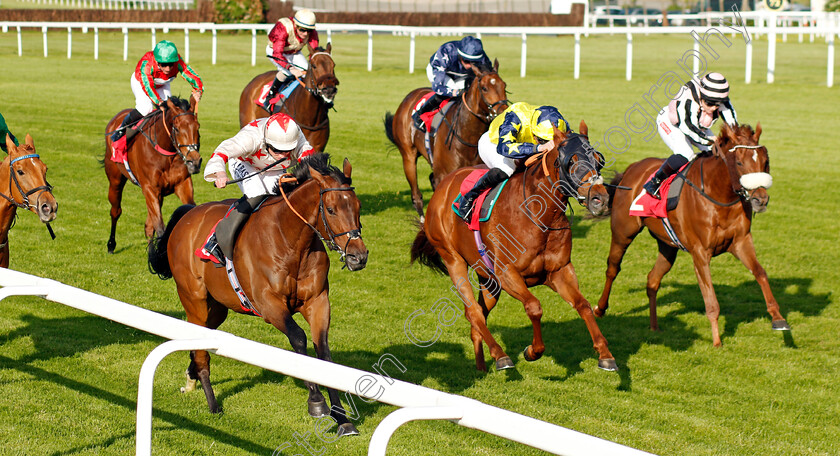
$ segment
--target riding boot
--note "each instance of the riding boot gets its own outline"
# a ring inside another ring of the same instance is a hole
[[[476,183],[473,188],[462,197],[460,201],[458,214],[465,222],[469,224],[471,219],[475,201],[481,194],[484,190],[491,189],[502,182],[509,177],[508,175],[498,168],[492,168],[483,176]]]
[[[270,113],[271,113],[272,104],[271,101],[278,93],[282,92],[282,88],[286,85],[285,83],[289,78],[288,76],[282,80],[275,78],[272,83],[271,87],[270,87],[263,104],[263,108]]]
[[[433,111],[439,107],[442,102],[447,98],[436,93],[429,97],[425,102],[417,111],[412,114],[412,118],[415,128],[421,131],[425,131],[425,126],[420,116],[426,113]]]
[[[659,188],[662,182],[675,173],[683,166],[688,163],[689,160],[680,154],[673,154],[672,156],[668,157],[654,175],[643,187],[646,192],[654,198],[660,199]]]
[[[255,197],[249,198],[243,195],[234,205],[234,207],[225,218],[220,221],[217,225],[214,234],[210,237],[205,245],[205,250],[214,255],[223,264],[225,264],[224,258],[232,258],[234,243],[241,228],[245,223],[253,211],[266,197],[266,195],[260,195]]]

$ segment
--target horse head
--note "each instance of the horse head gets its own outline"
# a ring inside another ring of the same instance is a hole
[[[318,166],[318,156],[328,156],[324,154],[317,154],[314,160],[308,160],[310,176],[317,182],[320,188],[319,209],[321,223],[318,229],[323,239],[327,242],[331,249],[336,250],[340,253],[345,264],[351,271],[361,270],[366,266],[368,251],[361,237],[360,208],[360,203],[351,184],[351,177],[352,167],[348,159],[344,160],[342,173],[333,167]]]
[[[35,149],[33,138],[27,133],[24,145],[16,146],[9,136],[6,137],[6,145],[8,150],[9,178],[9,195],[1,194],[15,206],[33,211],[37,214],[42,222],[47,223],[56,219],[57,203],[52,193],[52,188],[46,180],[47,167],[41,160]],[[34,203],[30,198],[34,195]]]
[[[170,140],[177,153],[183,160],[190,174],[195,174],[200,172],[202,160],[200,153],[200,138],[199,129],[200,125],[195,114],[195,105],[176,97],[171,97],[163,103],[164,111],[164,124],[169,134]]]
[[[510,102],[506,97],[506,83],[499,75],[497,71],[499,64],[497,58],[492,68],[481,68],[477,65],[472,65],[472,70],[475,75],[468,89],[464,91],[464,103],[471,112],[488,124],[497,116],[506,110]]]
[[[770,173],[768,152],[766,148],[758,143],[762,130],[759,122],[754,130],[748,125],[743,125],[732,127],[726,124],[722,126],[719,136],[715,144],[714,153],[726,163],[733,191],[749,202],[754,212],[759,213],[766,211],[769,198],[767,190],[772,184],[772,177]]]
[[[314,49],[310,49],[309,64],[305,84],[308,90],[317,98],[322,99],[324,103],[331,106],[334,102],[337,91],[338,80],[334,73],[335,63],[331,56],[331,43],[328,43],[325,49],[320,47]]]
[[[557,182],[552,186],[558,186],[563,194],[575,199],[595,216],[604,215],[608,210],[609,197],[600,172],[605,163],[604,155],[592,147],[588,140],[588,127],[582,119],[580,123],[579,133],[563,131],[555,128],[554,137],[555,148],[550,154],[554,159],[554,172]]]

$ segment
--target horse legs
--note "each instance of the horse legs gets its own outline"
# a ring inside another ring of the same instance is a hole
[[[543,355],[545,348],[541,331],[541,319],[543,314],[543,310],[539,301],[528,289],[528,287],[519,273],[508,268],[500,278],[502,283],[502,287],[514,298],[522,302],[527,315],[532,322],[533,330],[533,337],[532,344],[525,348],[523,355],[527,361],[534,361],[538,359]]]
[[[178,293],[187,314],[187,320],[192,323],[212,329],[218,328],[226,319],[228,312],[227,308],[210,297],[205,300],[199,299],[191,292],[178,286]],[[221,413],[221,408],[217,402],[210,380],[210,356],[206,350],[195,350],[190,353],[191,361],[187,371],[188,380],[187,385],[182,391],[188,392],[196,379],[201,383],[211,413]]]
[[[481,289],[478,299],[478,303],[483,312],[484,320],[486,325],[487,318],[491,310],[497,304],[501,289],[495,281],[495,279],[489,278],[485,278],[479,275],[478,278]],[[484,353],[481,335],[479,331],[471,326],[471,336],[474,346],[476,363],[478,370],[486,371],[486,366],[484,357]]]
[[[109,191],[108,198],[111,205],[110,215],[111,217],[111,227],[110,236],[107,245],[108,253],[114,254],[116,244],[115,237],[117,221],[120,217],[122,212],[121,205],[122,193],[127,180],[117,169],[116,174],[108,173],[109,183]],[[106,171],[109,169],[108,162],[106,159]],[[113,167],[117,166],[112,164]]]
[[[290,314],[287,314],[282,327],[278,328],[286,334],[293,349],[297,353],[303,355],[307,355],[307,345],[306,334],[302,328],[296,323]],[[309,391],[308,406],[308,413],[314,417],[321,417],[330,414],[326,402],[320,390],[319,385],[307,381],[303,381]]]
[[[649,299],[650,317],[650,328],[655,331],[659,330],[656,310],[657,304],[657,294],[660,287],[662,278],[669,272],[673,265],[679,248],[673,247],[658,239],[657,239],[659,254],[653,268],[648,274],[646,290]]]
[[[612,231],[611,243],[605,282],[604,289],[597,305],[594,310],[595,315],[599,317],[603,317],[609,305],[609,297],[611,293],[611,289],[614,281],[621,269],[621,263],[627,249],[641,230],[641,225],[632,234],[624,233],[617,233],[619,228],[614,224]]]
[[[0,250],[0,268],[8,268],[9,264],[9,251],[8,238],[5,244]]]
[[[150,243],[153,240],[155,235],[161,235],[164,230],[163,220],[161,214],[161,209],[163,201],[163,194],[161,189],[149,186],[143,189],[143,193],[146,201],[147,211],[147,218],[145,224],[145,236]]]
[[[601,332],[598,326],[590,304],[582,295],[579,289],[578,280],[573,266],[571,262],[557,270],[550,273],[546,284],[554,290],[577,311],[584,321],[592,339],[594,348],[599,354],[598,368],[615,372],[618,368],[613,356],[609,350],[607,341]]]
[[[401,150],[404,172],[411,189],[411,198],[415,209],[419,215],[422,224],[425,219],[423,199],[422,195],[420,192],[417,180],[417,162],[419,155],[411,149],[411,145],[409,145],[409,150],[405,151]]]
[[[752,272],[756,279],[763,293],[767,308],[772,320],[772,329],[777,330],[790,330],[790,327],[780,312],[779,306],[770,288],[769,281],[766,272],[757,260],[751,234],[747,232],[747,235],[735,242],[730,248],[730,252],[744,264],[746,268]]]
[[[692,255],[695,271],[704,301],[707,319],[710,320],[713,343],[715,347],[721,346],[721,342],[718,323],[720,311],[720,306],[715,293],[711,278],[710,269],[710,260],[711,255],[705,251],[692,251]]]
[[[318,297],[311,301],[311,305],[307,306],[304,315],[310,326],[314,347],[318,358],[325,361],[332,362],[331,354],[328,341],[328,334],[330,319],[330,306],[327,293],[325,292]],[[337,437],[360,434],[353,423],[348,420],[347,413],[342,406],[338,392],[332,388],[326,388],[330,399],[331,407],[329,415],[338,423]],[[320,393],[318,385],[314,385],[322,404],[324,400]],[[312,398],[310,394],[310,407]]]
[[[188,204],[195,205],[194,195],[194,191],[192,179],[188,177],[174,187],[174,192],[183,204]]]

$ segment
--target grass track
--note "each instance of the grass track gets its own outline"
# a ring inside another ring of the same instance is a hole
[[[836,214],[840,166],[833,153],[840,139],[836,117],[837,89],[825,89],[825,44],[787,42],[778,46],[776,84],[743,84],[744,41],[734,36],[732,48],[720,47],[713,68],[728,75],[740,121],[761,122],[775,180],[768,213],[758,216],[752,228],[760,260],[770,276],[772,288],[794,330],[789,336],[771,331],[759,288],[749,273],[730,255],[712,261],[712,273],[721,308],[723,348],[712,348],[709,327],[689,258],[682,254],[660,290],[660,334],[648,331],[644,279],[656,255],[653,241],[641,235],[626,256],[607,317],[598,321],[622,370],[617,375],[598,371],[592,344],[578,315],[545,288],[535,290],[543,303],[546,356],[533,364],[516,355],[530,342],[531,330],[520,304],[505,295],[489,321],[490,329],[518,365],[514,372],[482,374],[475,372],[467,322],[460,320],[427,350],[410,345],[402,330],[405,317],[449,294],[449,280],[406,261],[414,233],[410,198],[398,155],[384,136],[381,119],[413,88],[427,84],[422,68],[442,38],[418,37],[416,74],[407,74],[407,37],[374,36],[374,72],[367,73],[365,35],[333,34],[333,45],[340,85],[328,149],[336,158],[350,157],[363,210],[364,237],[371,252],[369,266],[358,274],[340,270],[335,260],[331,271],[332,347],[336,362],[367,370],[386,352],[396,356],[408,369],[393,377],[458,394],[661,455],[840,455],[840,386],[840,305],[834,291],[840,278],[832,252],[837,242]],[[104,152],[102,133],[107,120],[132,102],[128,82],[134,64],[150,43],[149,35],[131,34],[128,62],[122,61],[121,34],[101,33],[100,60],[94,62],[92,36],[74,32],[73,60],[66,59],[66,32],[49,33],[49,58],[43,58],[40,32],[24,32],[24,57],[17,57],[14,33],[0,34],[0,110],[17,136],[32,132],[60,204],[54,242],[33,214],[22,214],[11,232],[11,268],[39,275],[183,319],[172,281],[163,282],[147,272],[143,234],[144,204],[137,188],[126,188],[115,256],[105,254],[109,225],[106,179],[97,161]],[[3,300],[0,321],[0,454],[125,454],[133,451],[137,378],[142,360],[161,339],[33,297]],[[176,354],[163,361],[156,377],[153,446],[157,454],[270,454],[278,445],[314,430],[315,420],[307,416],[302,382],[223,358],[213,357],[214,386],[226,413],[210,416],[202,394],[179,395],[187,356]],[[484,47],[499,60],[513,100],[557,105],[573,125],[586,118],[593,138],[624,122],[624,114],[666,71],[679,71],[676,61],[691,45],[691,37],[635,37],[633,82],[624,81],[624,36],[584,38],[580,80],[572,80],[573,39],[562,37],[529,38],[528,78],[519,78],[519,38],[487,36]],[[191,64],[204,79],[208,90],[200,108],[203,155],[237,131],[238,93],[253,76],[271,67],[265,62],[250,67],[250,35],[225,35],[219,39],[219,64],[210,65],[210,34],[192,34]],[[392,438],[389,455],[540,454],[535,450],[443,422],[423,422],[406,425]],[[584,296],[595,302],[601,290],[609,242],[609,224],[576,220],[573,257]],[[372,430],[394,407],[358,401],[362,436],[325,444],[327,454],[364,455]],[[258,319],[232,315],[220,329],[287,349],[287,338]],[[649,142],[634,134],[628,152],[609,155],[619,171],[639,158],[667,153],[657,138]],[[196,199],[200,202],[238,195],[235,189],[220,191],[197,179]],[[761,82],[767,41],[755,42],[753,79]],[[157,38],[183,43],[182,35],[158,33]],[[178,204],[169,196],[162,211],[168,216]],[[173,83],[173,93],[189,94],[185,82]],[[422,186],[427,202],[431,189]]]

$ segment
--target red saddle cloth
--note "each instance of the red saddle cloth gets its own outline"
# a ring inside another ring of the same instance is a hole
[[[462,182],[460,189],[460,194],[457,200],[453,203],[453,207],[459,208],[461,200],[464,194],[468,193],[474,186],[477,181],[487,173],[490,169],[476,169],[469,174]],[[473,211],[470,222],[468,226],[470,230],[477,231],[479,230],[480,209],[486,197],[492,189],[492,188],[484,190],[475,201],[473,207]]]
[[[112,161],[115,163],[124,163],[126,159],[127,155],[127,146],[126,141],[127,135],[127,130],[117,141],[113,141],[111,146],[112,148]],[[134,126],[129,128],[135,130],[140,129],[141,125],[144,123],[145,119],[140,119]]]
[[[431,111],[421,115],[420,117],[423,121],[425,125],[426,131],[430,131],[431,127],[432,120],[437,113],[450,102],[451,99],[445,99],[440,105],[437,109]],[[421,97],[421,98],[412,109],[412,114],[418,110],[435,92],[430,92]]]
[[[677,174],[675,173],[662,182],[659,192],[660,199],[654,198],[644,190],[635,198],[630,207],[629,211],[629,215],[643,217],[654,217],[663,218],[667,217],[667,196],[671,185]],[[650,180],[656,172],[653,172],[646,181]]]

